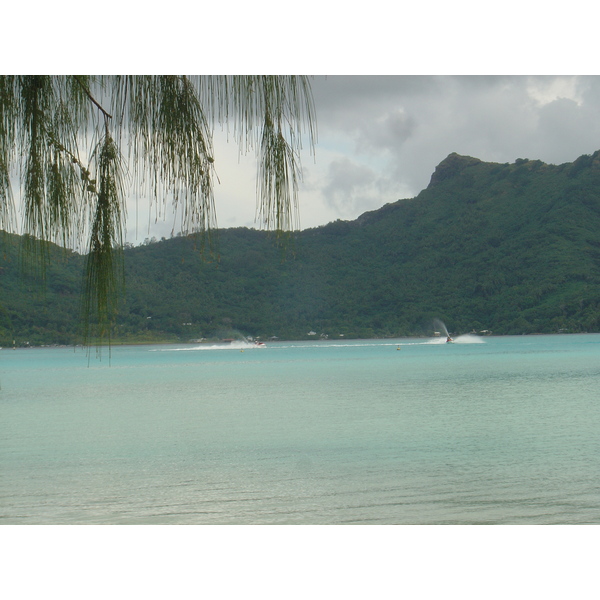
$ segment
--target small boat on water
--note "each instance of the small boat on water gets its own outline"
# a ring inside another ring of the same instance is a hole
[[[454,340],[449,336],[448,335],[446,342],[447,343],[454,343]]]

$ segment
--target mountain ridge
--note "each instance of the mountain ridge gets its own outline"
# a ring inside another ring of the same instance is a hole
[[[183,236],[124,250],[127,293],[113,336],[118,340],[188,340],[240,332],[253,337],[303,339],[311,332],[333,337],[387,337],[430,334],[434,318],[442,319],[453,332],[486,331],[505,334],[600,331],[600,151],[557,166],[537,160],[518,159],[513,163],[492,163],[451,152],[435,169],[428,186],[413,198],[396,200],[351,221],[340,220],[296,233],[284,257],[268,233],[245,228],[219,229],[218,260],[204,260],[194,248],[194,239]],[[14,336],[36,340],[76,340],[76,318],[69,319],[59,304],[69,301],[75,307],[74,273],[81,267],[76,256],[62,262],[54,258],[45,304],[25,293],[11,299],[18,277],[14,263],[1,263],[0,344]],[[63,314],[59,323],[52,314],[55,310]]]

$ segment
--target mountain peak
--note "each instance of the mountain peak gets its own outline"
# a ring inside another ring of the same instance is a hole
[[[456,153],[452,153],[438,165],[431,177],[429,187],[434,186],[445,180],[455,176],[468,167],[481,163],[481,160],[473,157],[460,155]]]

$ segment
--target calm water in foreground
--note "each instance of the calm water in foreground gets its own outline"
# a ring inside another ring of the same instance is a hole
[[[428,340],[278,342],[259,349],[247,345],[116,347],[100,361],[79,349],[0,350],[0,524],[600,524],[600,334],[583,335],[459,338],[454,345]]]

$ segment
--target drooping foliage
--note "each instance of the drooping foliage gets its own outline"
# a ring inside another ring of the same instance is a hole
[[[217,175],[211,135],[216,126],[225,127],[243,152],[255,151],[258,157],[257,212],[263,225],[278,232],[294,228],[303,135],[307,135],[311,151],[316,137],[314,110],[309,80],[302,76],[0,76],[0,229],[25,233],[28,237],[72,247],[81,245],[88,254],[83,297],[87,338],[105,335],[117,311],[126,196],[134,192],[151,198],[159,214],[170,204],[182,218],[184,232],[209,231],[216,225],[212,182]],[[12,181],[18,180],[19,202],[15,202]],[[16,204],[20,207],[22,223],[17,222]]]

